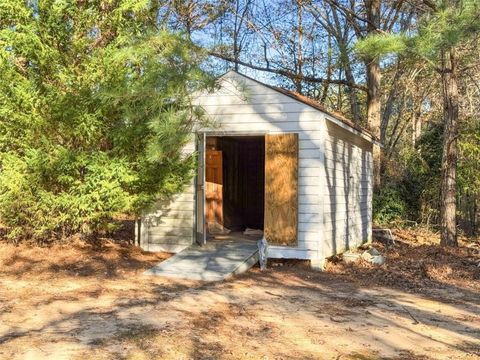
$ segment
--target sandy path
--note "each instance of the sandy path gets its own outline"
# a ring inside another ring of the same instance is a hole
[[[210,284],[175,282],[139,275],[106,279],[87,277],[63,276],[38,279],[18,278],[6,275],[0,277],[0,359],[7,359],[232,359],[375,359],[379,358],[480,359],[480,298],[478,293],[459,290],[455,292],[443,290],[424,296],[381,287],[363,288],[332,275],[315,273],[304,269],[284,268],[261,272],[255,270],[227,282]]]

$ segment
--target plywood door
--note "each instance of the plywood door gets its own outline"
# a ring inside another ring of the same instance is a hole
[[[214,150],[207,150],[206,155],[206,220],[208,229],[223,229],[223,190],[222,151]]]
[[[293,246],[297,245],[298,191],[298,134],[265,135],[265,211],[264,230],[265,236],[268,242],[276,245]]]

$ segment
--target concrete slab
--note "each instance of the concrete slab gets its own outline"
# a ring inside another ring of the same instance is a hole
[[[225,279],[232,275],[241,273],[246,271],[258,262],[258,249],[256,241],[241,239],[226,239],[224,240],[214,240],[207,242],[205,246],[193,245],[185,249],[163,262],[146,271],[144,275],[152,275],[193,280],[210,281],[220,281]]]

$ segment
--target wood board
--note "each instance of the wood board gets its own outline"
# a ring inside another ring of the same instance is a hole
[[[293,246],[297,246],[298,206],[298,134],[285,134],[265,135],[265,211],[264,230],[265,236],[268,242],[273,245]]]

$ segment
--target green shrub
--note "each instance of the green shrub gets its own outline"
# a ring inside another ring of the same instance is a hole
[[[403,198],[401,191],[391,186],[384,186],[373,198],[373,222],[380,225],[399,221],[406,218],[406,214],[407,206]]]
[[[119,0],[106,6],[101,2],[79,1],[51,2],[28,2],[5,0],[0,7],[0,19],[6,19],[0,28],[0,141],[0,224],[6,227],[7,237],[17,240],[27,238],[42,241],[49,241],[77,233],[94,234],[111,229],[113,217],[121,213],[139,214],[140,210],[154,201],[157,197],[179,191],[191,178],[194,167],[193,154],[186,156],[181,151],[191,135],[193,126],[203,115],[192,104],[190,95],[210,84],[210,79],[198,68],[204,54],[181,36],[158,29],[156,4],[148,1]]]
[[[117,159],[109,159],[105,154],[99,153],[88,157],[63,154],[58,158],[45,161],[42,153],[31,151],[23,157],[12,154],[3,155],[3,170],[0,174],[0,203],[4,206],[0,208],[0,217],[10,228],[9,237],[54,238],[70,235],[77,232],[92,233],[108,229],[111,218],[119,212],[129,212],[133,210],[133,203],[135,196],[126,190],[136,180],[136,176],[124,161]]]

